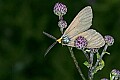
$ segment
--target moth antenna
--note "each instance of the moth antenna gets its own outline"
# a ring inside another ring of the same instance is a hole
[[[58,41],[55,42],[51,45],[49,46],[45,53],[44,58],[46,56],[48,52],[53,48],[51,47],[55,47],[54,46],[57,42]]]
[[[43,32],[44,35],[48,36],[48,37],[53,39],[56,40],[58,39],[53,36],[45,32]]]

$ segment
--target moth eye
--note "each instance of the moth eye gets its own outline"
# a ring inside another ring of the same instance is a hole
[[[70,38],[67,36],[63,36],[62,39],[62,43],[64,44],[68,44],[70,42]]]

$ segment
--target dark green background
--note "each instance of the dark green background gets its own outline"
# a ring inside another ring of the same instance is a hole
[[[66,46],[62,46],[58,44],[50,51],[48,55],[44,58],[44,54],[49,45],[53,43],[55,41],[51,39],[42,34],[43,30],[53,35],[58,38],[62,35],[61,34],[57,25],[58,19],[58,18],[53,12],[54,3],[59,2],[65,3],[68,8],[68,11],[64,18],[67,22],[69,24],[73,19],[78,12],[83,8],[88,5],[92,6],[94,16],[93,20],[93,24],[91,28],[95,29],[103,35],[103,36],[108,34],[114,37],[115,41],[114,45],[108,48],[108,52],[112,53],[110,54],[112,55],[105,55],[104,58],[106,64],[102,71],[100,71],[95,75],[95,79],[93,80],[99,80],[104,77],[109,77],[109,73],[112,69],[117,68],[115,69],[120,69],[120,52],[119,54],[120,46],[120,0],[66,0],[0,0],[0,80],[82,80],[77,71],[74,64],[69,52]],[[86,77],[87,77],[87,68],[82,63],[86,60],[84,55],[83,54],[80,50],[74,49],[74,52],[77,59],[82,69],[82,70]]]

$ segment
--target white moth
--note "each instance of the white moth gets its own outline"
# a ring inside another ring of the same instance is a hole
[[[92,10],[90,6],[88,6],[86,7],[79,12],[76,17],[75,17],[71,23],[60,38],[58,39],[53,38],[57,41],[53,43],[48,49],[45,55],[46,55],[51,48],[58,42],[62,44],[63,45],[72,46],[70,47],[75,47],[74,44],[75,39],[79,36],[80,36],[84,37],[87,41],[88,43],[86,47],[87,48],[99,48],[103,46],[104,46],[105,42],[104,39],[100,33],[96,32],[97,31],[93,29],[89,29],[92,24],[92,20],[93,16]],[[44,34],[48,35],[50,38],[49,34],[48,34],[44,32]]]

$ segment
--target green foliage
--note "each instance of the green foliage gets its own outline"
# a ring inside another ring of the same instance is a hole
[[[110,53],[108,52],[104,52],[104,54],[106,54],[110,55]]]
[[[100,60],[99,64],[93,72],[93,74],[97,73],[100,69],[101,71],[105,65],[104,61],[102,60]]]
[[[88,69],[91,65],[92,64],[89,64],[86,60],[83,64],[86,66],[87,66]]]

